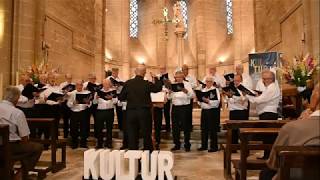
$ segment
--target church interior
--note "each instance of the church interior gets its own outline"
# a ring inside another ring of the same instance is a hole
[[[120,153],[132,150],[148,150],[145,130],[150,131],[153,151],[164,151],[172,153],[173,160],[172,175],[177,180],[267,179],[262,172],[275,173],[278,179],[292,179],[292,173],[286,178],[283,164],[302,169],[309,167],[309,171],[300,174],[300,179],[317,179],[320,159],[319,88],[320,67],[319,14],[320,0],[0,0],[0,179],[25,179],[72,180],[85,179],[85,151],[92,149],[111,149]],[[17,141],[11,139],[14,129],[18,129],[19,142],[23,140],[20,128],[21,122],[10,128],[1,125],[11,123],[8,109],[15,107],[12,112],[22,112],[29,132],[27,141],[35,142],[44,146],[35,166],[26,168],[23,160],[13,158]],[[147,100],[151,103],[148,116],[138,115],[139,119],[133,119],[134,111],[146,111],[138,105],[134,106],[131,100],[139,101],[139,91],[144,87],[130,86],[141,74],[150,87],[155,87],[161,80],[163,96],[160,102],[148,94]],[[306,143],[298,140],[281,140],[280,136],[302,123],[290,121],[313,121],[296,131],[306,138],[318,137],[318,141],[302,150]],[[100,88],[88,103],[84,97],[87,111],[75,105],[79,100],[69,94],[82,87],[81,91],[90,91],[89,83]],[[64,99],[50,104],[48,90],[59,85]],[[303,163],[275,149],[277,144],[292,147],[285,150],[308,160]],[[110,113],[107,102],[111,102],[112,125],[97,124],[99,117],[107,118]],[[116,89],[110,98],[102,99],[99,91],[109,86]],[[16,104],[9,102],[17,88],[21,95]],[[25,82],[38,90],[31,91],[31,99],[22,92],[28,87]],[[115,179],[132,179],[120,174],[114,170]],[[136,148],[132,137],[139,123]],[[187,105],[174,93],[189,97]],[[180,91],[173,88],[174,82],[184,85]],[[215,95],[205,96],[205,89],[214,90]],[[232,99],[238,93],[241,99],[237,105]],[[277,152],[283,159],[274,160],[272,155]],[[241,90],[236,82],[239,78],[245,90]],[[277,164],[275,169],[270,170],[272,160]],[[73,91],[66,92],[66,85],[71,85]],[[244,85],[246,77],[250,79],[250,86]],[[22,95],[28,98],[19,106]],[[123,167],[128,171],[129,164],[127,159]],[[268,137],[256,140],[254,135]],[[74,136],[79,136],[80,141],[75,141]],[[131,93],[138,93],[135,100]],[[129,144],[124,147],[126,136]],[[91,171],[91,180],[96,172]],[[72,104],[69,97],[76,99]],[[267,100],[261,103],[262,96]],[[232,92],[231,83],[236,90]],[[121,104],[123,98],[127,105]],[[258,88],[260,82],[264,88]],[[72,121],[80,122],[76,126]],[[265,157],[268,151],[271,157]],[[14,106],[7,108],[8,103]]]

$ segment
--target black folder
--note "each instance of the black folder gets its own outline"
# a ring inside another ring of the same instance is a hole
[[[233,82],[234,80],[234,73],[228,73],[230,74],[225,74],[224,77],[226,80],[227,81]]]
[[[257,94],[258,92],[258,95],[261,95],[262,93],[262,91],[254,90]]]
[[[73,84],[69,84],[65,86],[61,89],[64,91],[70,92],[75,90],[76,86]]]
[[[91,92],[98,92],[101,88],[102,90],[102,85],[101,84],[99,85],[89,82],[88,82],[87,86],[87,90]]]
[[[215,88],[214,90],[206,91],[208,92],[203,92],[200,90],[195,90],[196,96],[199,102],[204,102],[203,99],[203,98],[207,98],[211,100],[218,100],[217,92]]]
[[[82,94],[78,93],[76,95],[76,100],[78,104],[86,104],[86,101],[90,100],[91,98],[92,100],[92,94],[90,93],[86,94]]]
[[[174,92],[178,92],[182,91],[183,88],[184,90],[184,84],[182,83],[173,83],[175,84],[171,84],[171,90]]]
[[[203,82],[199,80],[198,79],[198,83],[203,87],[201,88],[205,88],[206,86],[207,85]]]
[[[38,83],[37,86],[38,89],[41,89],[45,86],[47,85],[40,83]]]
[[[101,90],[97,92],[97,95],[101,98],[105,100],[110,100],[106,98],[108,97],[106,96],[112,96],[114,99],[117,95],[117,91],[115,90],[110,91],[106,92],[105,92]]]
[[[240,84],[238,87],[238,89],[246,94],[247,94],[251,96],[255,96],[256,94],[252,92],[252,91],[248,89],[244,86]]]
[[[39,90],[39,89],[35,87],[35,86],[30,83],[26,85],[22,91],[21,94],[29,99],[33,99],[34,97],[33,93],[36,92],[42,92],[40,91]]]
[[[110,77],[110,79],[111,83],[115,86],[123,86],[124,84],[124,82],[115,80],[114,78]]]
[[[226,87],[221,88],[223,89],[222,90],[228,93],[230,93],[235,96],[240,96],[240,94],[237,89],[234,85],[230,85]]]
[[[164,82],[162,81],[168,81],[169,79],[168,73],[164,74],[160,76],[160,81]]]
[[[53,92],[48,96],[47,100],[55,101],[56,102],[61,99],[63,98],[64,94],[60,93]]]

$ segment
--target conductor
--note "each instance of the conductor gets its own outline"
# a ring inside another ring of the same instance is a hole
[[[150,92],[158,92],[162,90],[162,85],[161,81],[156,78],[152,73],[151,75],[154,82],[150,82],[143,79],[146,73],[146,68],[144,64],[139,64],[135,71],[136,76],[132,79],[126,81],[122,90],[119,97],[120,101],[127,101],[127,120],[128,146],[129,150],[139,150],[139,130],[143,137],[144,150],[153,150],[151,135],[152,133],[152,124],[151,105],[152,105]]]

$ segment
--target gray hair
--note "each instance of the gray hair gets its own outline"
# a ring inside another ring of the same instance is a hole
[[[262,71],[261,75],[266,74],[270,74],[272,77],[272,81],[275,82],[276,78],[275,73],[268,69],[266,69]]]
[[[19,89],[17,87],[13,86],[10,86],[5,89],[5,90],[3,99],[8,101],[14,103],[20,98],[21,93]]]

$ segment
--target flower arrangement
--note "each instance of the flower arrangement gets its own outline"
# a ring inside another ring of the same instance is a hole
[[[293,64],[292,66],[288,65],[284,69],[283,75],[287,82],[295,85],[298,87],[303,87],[307,86],[307,81],[311,79],[315,71],[319,71],[320,65],[319,67],[319,62],[316,61],[313,57],[308,54],[307,55],[303,57],[303,55],[299,56],[295,56],[293,60]]]
[[[26,70],[22,70],[21,74],[24,74],[29,76],[35,84],[39,83],[39,79],[40,75],[45,74],[43,75],[55,74],[59,74],[60,70],[60,68],[53,68],[51,67],[46,63],[43,62],[38,65],[37,64],[33,64],[33,65],[28,67]]]

